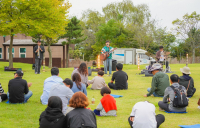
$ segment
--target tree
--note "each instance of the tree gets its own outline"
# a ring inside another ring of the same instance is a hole
[[[198,31],[200,27],[199,24],[200,19],[200,15],[195,12],[194,12],[189,15],[190,14],[186,14],[183,16],[183,20],[181,20],[177,19],[172,22],[172,23],[175,27],[174,29],[177,33],[177,35],[180,35],[182,39],[187,40],[187,42],[191,45],[192,51],[192,63],[195,63],[195,49],[199,44],[198,35]]]
[[[61,35],[62,38],[66,38],[66,41],[62,42],[63,45],[66,45],[66,67],[68,67],[69,53],[69,44],[77,44],[87,39],[87,37],[83,38],[80,37],[83,37],[82,30],[80,23],[80,19],[79,21],[76,17],[73,17],[70,21],[65,29],[66,31],[66,35],[65,33],[62,37]]]
[[[9,49],[9,68],[13,68],[12,48],[13,44],[13,40],[14,34],[18,33],[22,33],[28,35],[35,35],[39,33],[43,33],[41,34],[47,33],[44,35],[48,37],[55,38],[57,35],[57,31],[53,31],[57,26],[57,29],[63,30],[61,26],[60,28],[60,24],[63,25],[63,21],[65,21],[64,25],[65,24],[67,24],[65,14],[67,13],[67,9],[70,7],[69,3],[66,3],[62,0],[42,0],[38,1],[32,0],[1,0],[0,5],[0,34],[3,35],[9,35],[11,36]],[[53,30],[51,31],[48,30]]]

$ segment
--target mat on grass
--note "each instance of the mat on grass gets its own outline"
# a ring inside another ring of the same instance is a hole
[[[188,113],[186,112],[170,112],[164,111],[167,113]]]
[[[178,125],[182,128],[200,128],[200,124],[195,124],[197,125]]]
[[[119,98],[124,96],[121,95],[109,94],[115,98]]]

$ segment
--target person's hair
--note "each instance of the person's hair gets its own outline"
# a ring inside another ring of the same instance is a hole
[[[37,43],[41,43],[40,39],[39,41],[38,39]]]
[[[187,74],[183,73],[183,75],[188,75],[189,76],[191,74]]]
[[[81,77],[78,73],[74,73],[72,77],[72,81],[76,83],[78,89],[81,90],[82,85],[81,84]]]
[[[100,92],[103,97],[103,95],[104,93],[109,94],[111,93],[110,87],[109,89],[107,86],[103,86],[105,87],[102,87]]]
[[[179,81],[179,76],[176,74],[172,74],[170,77],[171,81],[174,83]]]
[[[22,78],[24,76],[22,74],[14,73],[14,75],[17,74],[17,76]]]
[[[70,85],[70,90],[73,86],[73,84],[72,80],[71,80],[68,78],[67,78],[62,82],[68,85]]]
[[[116,66],[116,67],[118,70],[122,70],[123,66],[121,63],[118,63]]]
[[[62,101],[60,97],[56,96],[51,96],[48,100],[48,107],[53,108],[57,108],[61,109],[62,112]]]
[[[89,103],[88,99],[84,93],[79,91],[79,92],[74,93],[74,94],[70,100],[69,102],[69,106],[75,108],[84,108],[88,106],[89,104]]]
[[[160,46],[159,49],[163,49],[163,46]]]
[[[53,67],[51,70],[51,75],[58,75],[59,73],[59,69],[57,67]]]
[[[108,40],[107,39],[106,43],[110,42],[109,43],[111,42]]]
[[[88,75],[88,71],[86,63],[81,63],[78,69],[79,73],[86,76]]]
[[[101,70],[99,70],[98,73],[98,75],[103,76],[104,74],[105,73]]]

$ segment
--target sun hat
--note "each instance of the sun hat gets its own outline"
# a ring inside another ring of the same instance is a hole
[[[149,72],[151,75],[152,71],[157,70],[162,70],[162,65],[158,63],[154,63],[156,64],[153,64],[151,68],[150,68],[148,72]]]
[[[191,74],[190,69],[191,68],[184,66],[186,67],[180,68],[180,71],[185,74]]]

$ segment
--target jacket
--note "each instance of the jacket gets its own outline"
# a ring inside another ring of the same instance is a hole
[[[157,51],[156,56],[157,61],[159,61],[161,56],[161,51],[159,51],[161,50]],[[164,57],[167,59],[167,56]],[[164,50],[163,52],[165,52]]]
[[[186,88],[187,92],[187,95],[193,95],[194,92],[193,91],[194,85],[194,81],[192,77],[190,80],[190,82],[189,89],[188,86],[189,82],[189,80],[186,80],[182,75],[179,79],[179,84],[185,87]],[[187,87],[188,89],[187,91]]]
[[[38,46],[37,44],[34,48],[33,52],[35,53],[35,59],[43,59],[43,54],[45,51],[44,47],[42,46],[39,47],[43,50],[41,52],[39,49],[40,54],[40,57],[38,58],[36,50],[37,51],[38,50]]]
[[[97,128],[96,117],[93,111],[89,110],[90,109],[80,108],[75,108],[75,109],[71,111],[67,114],[65,118],[66,118],[67,127],[65,128]]]
[[[167,87],[164,94],[163,101],[164,103],[168,103],[168,98],[170,98],[169,109],[170,111],[177,112],[185,112],[186,111],[186,107],[181,108],[173,107],[173,103],[175,94],[173,89],[171,87]],[[170,86],[174,86],[175,88],[179,88],[180,85],[178,83],[174,83]],[[186,91],[185,87],[182,86],[183,91],[184,89],[184,91],[186,95]]]
[[[62,109],[57,108],[53,108],[47,107],[45,111],[40,115],[39,122],[40,127],[38,128],[64,128],[66,123],[65,122],[65,118],[61,110]]]
[[[162,72],[157,72],[153,77],[152,79],[151,88],[150,92],[146,95],[149,96],[155,92],[157,95],[162,96],[164,95],[164,92],[167,87],[170,86],[169,79],[168,75]]]

